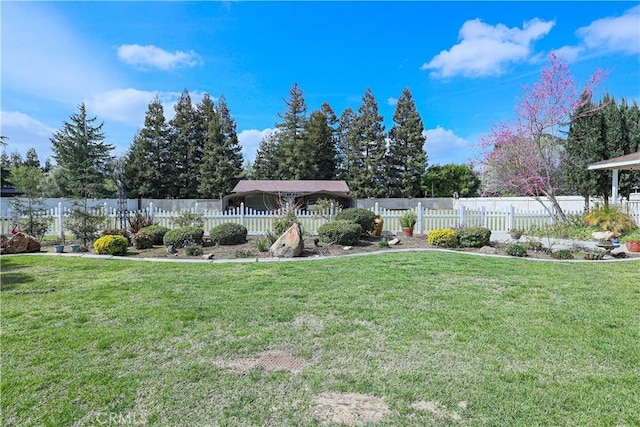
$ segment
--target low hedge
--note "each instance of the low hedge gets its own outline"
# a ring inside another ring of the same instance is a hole
[[[116,255],[126,255],[129,244],[128,239],[121,235],[106,235],[97,239],[94,243],[94,249],[97,254]]]
[[[143,229],[134,234],[132,238],[132,242],[135,249],[148,249],[152,248],[155,242],[155,238],[156,238],[155,234],[151,231],[147,231]]]
[[[226,245],[233,245],[245,243],[247,240],[246,238],[248,231],[246,227],[240,224],[234,223],[223,223],[211,229],[210,234],[211,241],[213,244]]]
[[[375,228],[375,213],[366,209],[360,208],[348,208],[338,212],[335,216],[335,220],[345,220],[353,222],[360,225],[362,230],[360,235],[367,235],[372,232]]]
[[[159,225],[152,225],[144,227],[139,231],[145,231],[153,233],[154,237],[153,244],[162,245],[164,236],[170,229],[167,227]]]
[[[184,227],[175,229],[167,231],[164,235],[163,240],[164,246],[172,246],[175,248],[181,248],[189,244],[193,244],[193,243],[202,245],[203,243],[204,230],[196,227]]]
[[[322,242],[330,244],[349,245],[353,245],[357,244],[362,233],[362,227],[358,224],[354,222],[345,220],[334,220],[321,225],[318,229],[319,238]]]
[[[481,227],[467,227],[456,230],[458,238],[459,245],[462,247],[481,247],[490,245],[491,230],[487,228]]]

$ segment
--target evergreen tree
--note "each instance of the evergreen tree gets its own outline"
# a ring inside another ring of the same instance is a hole
[[[229,111],[225,98],[221,95],[214,114],[208,122],[208,131],[205,141],[203,159],[200,169],[200,181],[199,190],[202,197],[213,196],[221,198],[230,193],[238,182],[242,174],[242,158],[241,147],[237,138],[236,124]]]
[[[363,165],[362,169],[350,167],[349,182],[350,187],[357,197],[365,198],[372,197],[383,197],[386,193],[386,183],[384,165],[384,159],[386,151],[385,130],[383,123],[383,117],[379,114],[378,105],[370,89],[367,89],[363,98],[356,117],[352,125],[354,131],[357,132],[355,140],[351,141],[352,145],[350,150],[355,154],[362,153],[363,159]]]
[[[350,182],[352,181],[351,173],[355,170],[362,170],[364,167],[364,158],[358,144],[359,139],[355,133],[353,124],[357,115],[351,108],[347,108],[343,112],[338,122],[336,150],[337,154],[336,165],[338,179]]]
[[[422,183],[424,195],[431,197],[451,197],[456,193],[461,197],[471,197],[478,196],[481,182],[476,172],[467,165],[459,164],[448,164],[443,166],[436,165],[428,168]]]
[[[622,117],[623,133],[625,137],[625,154],[630,154],[640,152],[640,108],[636,102],[631,105],[623,98],[620,107]],[[634,191],[634,187],[640,187],[640,171],[635,170],[631,171],[620,171],[620,194],[624,197],[628,198],[630,194]]]
[[[112,158],[111,153],[113,146],[104,142],[104,135],[102,131],[103,123],[95,125],[96,117],[88,118],[84,102],[78,106],[78,112],[72,114],[69,121],[64,121],[62,129],[55,132],[51,139],[53,147],[53,156],[61,170],[58,176],[60,188],[66,196],[84,199],[103,196],[105,192],[105,180],[109,173],[109,166]]]
[[[277,145],[277,156],[279,160],[278,164],[277,175],[278,179],[290,180],[299,179],[304,175],[305,171],[309,166],[307,161],[306,150],[309,147],[304,142],[303,137],[303,133],[306,126],[306,113],[307,107],[303,96],[303,92],[296,83],[290,90],[289,95],[289,99],[284,101],[287,108],[283,114],[277,114],[283,121],[275,124],[278,130],[277,136],[278,140]]]
[[[427,166],[427,156],[424,146],[426,139],[423,133],[424,129],[423,122],[416,109],[415,104],[409,89],[405,88],[397,104],[393,118],[394,124],[389,133],[389,148],[386,163],[388,186],[388,197],[419,197],[421,193],[422,180]]]
[[[26,153],[25,158],[25,162],[24,160],[23,165],[31,168],[40,168],[41,166],[36,150],[33,148],[29,148]]]
[[[303,134],[304,145],[308,147],[304,156],[305,160],[305,169],[300,171],[298,179],[329,180],[334,179],[336,174],[336,153],[334,135],[334,131],[329,124],[329,118],[326,113],[321,110],[311,113]]]
[[[0,166],[1,182],[0,184],[1,188],[5,188],[13,186],[10,180],[10,161],[9,157],[3,149],[0,155]]]
[[[568,132],[568,136],[564,146],[563,165],[562,169],[563,181],[571,193],[577,193],[585,198],[585,211],[589,206],[589,195],[602,193],[609,185],[607,181],[607,173],[603,171],[588,171],[588,165],[607,158],[603,132],[604,128],[603,117],[600,110],[591,116],[582,113],[594,110],[595,106],[589,102],[576,111]]]
[[[201,118],[192,105],[191,97],[185,88],[175,106],[175,116],[170,122],[170,152],[172,156],[170,162],[173,166],[175,172],[171,174],[172,178],[168,185],[167,196],[174,198],[197,198],[198,194],[199,168],[204,144]]]
[[[141,197],[154,198],[164,198],[168,196],[169,183],[177,178],[172,177],[174,170],[170,164],[171,156],[169,149],[169,129],[164,114],[163,107],[157,95],[148,106],[145,116],[144,126],[136,135],[126,158],[124,168],[124,181],[128,196],[135,198]]]
[[[11,167],[17,167],[23,165],[24,162],[22,156],[19,151],[15,150],[11,153],[9,162],[10,166]]]
[[[276,132],[270,133],[264,136],[258,147],[255,160],[253,166],[253,179],[258,180],[274,180],[278,179],[277,149],[278,141],[277,130]]]

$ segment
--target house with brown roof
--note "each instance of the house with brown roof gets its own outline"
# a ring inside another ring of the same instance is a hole
[[[238,207],[243,202],[245,207],[260,211],[267,210],[274,210],[282,206],[283,201],[294,203],[304,209],[322,199],[333,199],[342,207],[354,207],[356,203],[355,197],[351,194],[346,181],[322,180],[242,180],[233,188],[232,193],[222,198],[222,209],[228,209]]]

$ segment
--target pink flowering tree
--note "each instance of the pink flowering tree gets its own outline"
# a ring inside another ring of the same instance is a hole
[[[486,153],[480,162],[484,170],[485,194],[502,194],[507,193],[532,196],[541,203],[549,214],[563,221],[568,221],[557,200],[556,193],[560,183],[560,167],[564,140],[560,136],[562,130],[566,130],[571,120],[592,114],[596,111],[583,108],[590,102],[594,90],[605,77],[605,72],[598,70],[580,91],[569,73],[568,65],[553,53],[549,57],[549,64],[542,69],[540,80],[532,86],[525,86],[522,100],[515,106],[515,119],[510,122],[504,122],[493,126],[489,134],[481,138],[481,146]],[[550,202],[551,207],[544,203],[544,197]]]

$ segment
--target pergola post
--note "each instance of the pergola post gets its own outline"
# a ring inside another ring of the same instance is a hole
[[[612,202],[614,205],[618,203],[619,193],[618,187],[619,185],[619,173],[618,169],[613,169],[612,172]]]

